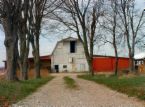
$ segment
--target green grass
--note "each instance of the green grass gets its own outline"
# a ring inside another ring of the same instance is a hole
[[[53,78],[51,75],[50,77],[38,79],[29,80],[25,81],[13,82],[3,81],[5,80],[1,81],[0,82],[0,106],[4,104],[4,103],[8,103],[10,104],[15,103],[20,100],[31,94],[32,92],[36,91],[37,88],[45,84],[49,81],[53,79]]]
[[[67,76],[65,76],[64,79],[65,83],[68,88],[73,89],[77,88],[77,86],[75,80]]]
[[[96,82],[96,83],[103,84],[109,87],[114,90],[118,90],[116,91],[127,94],[128,96],[132,96],[137,97],[143,100],[145,100],[145,76],[138,76],[130,78],[124,78],[126,77],[119,79],[118,77],[114,76],[107,77],[103,75],[98,75],[97,77],[97,75],[93,77],[89,75],[79,75],[81,76],[77,76],[80,78]]]

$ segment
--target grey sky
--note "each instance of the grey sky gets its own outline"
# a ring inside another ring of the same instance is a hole
[[[144,9],[145,7],[145,0],[136,0],[136,2],[139,8]]]
[[[58,40],[62,37],[68,36],[72,36],[71,33],[66,34],[64,35],[65,34],[60,34],[60,35],[58,39],[54,36],[52,35],[55,35],[55,31],[54,33],[49,34],[48,33],[46,37],[48,38],[44,38],[43,35],[40,40],[40,54],[42,55],[46,55],[51,54],[52,51],[57,41]],[[106,55],[114,55],[114,52],[111,45],[110,44],[106,44],[106,45],[100,48],[96,47],[95,49],[95,53]],[[2,61],[6,59],[5,50],[5,48],[3,44],[4,40],[4,34],[1,30],[0,33],[0,67],[3,66],[4,66],[4,65]],[[145,0],[136,0],[137,5],[140,10],[141,8],[141,10],[145,8]],[[127,49],[123,48],[125,49],[119,50],[125,54],[122,55],[126,56],[127,54]],[[32,56],[31,53],[32,53],[30,50],[30,56]]]

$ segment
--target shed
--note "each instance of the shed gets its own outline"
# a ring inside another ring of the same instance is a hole
[[[108,56],[94,55],[93,62],[93,68],[94,72],[113,72],[115,69],[115,64],[116,58],[113,56]],[[119,61],[118,68],[120,70],[128,69],[129,67],[129,58],[123,57],[119,57]]]
[[[49,55],[45,55],[47,56],[40,56],[40,60],[41,66],[40,64],[41,70],[40,72],[42,77],[47,77],[48,76],[50,71],[51,71],[51,56]],[[30,78],[35,78],[35,72],[36,74],[34,67],[34,61],[33,57],[29,57],[28,60],[28,65],[29,69],[28,76]],[[19,69],[19,66],[17,69],[17,75],[20,79],[21,78],[21,74],[22,75]],[[7,69],[7,61],[3,61],[5,64],[5,69]]]
[[[143,53],[136,54],[134,57],[135,65],[135,69],[141,73],[145,73],[145,52],[141,52]]]

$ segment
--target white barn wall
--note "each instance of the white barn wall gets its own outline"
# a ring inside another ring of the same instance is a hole
[[[54,65],[59,65],[59,72],[63,72],[65,69],[64,70],[63,65],[67,65],[67,71],[70,72],[77,72],[88,71],[88,66],[84,52],[83,47],[80,41],[70,37],[70,38],[63,40],[57,43],[57,44],[52,54],[51,61],[52,72],[53,70],[54,72]],[[70,53],[70,41],[73,41],[71,40],[76,40],[76,52],[74,53]],[[69,63],[69,59],[72,58],[73,58],[73,63]]]

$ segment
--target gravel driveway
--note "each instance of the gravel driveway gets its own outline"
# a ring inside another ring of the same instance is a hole
[[[54,79],[47,84],[45,85],[36,92],[29,96],[25,99],[21,101],[14,105],[12,106],[17,107],[145,107],[145,103],[138,100],[134,98],[130,98],[126,96],[128,95],[121,94],[103,86],[90,81],[80,79],[76,78],[76,74],[51,74],[56,76]],[[67,75],[75,79],[77,83],[78,87],[78,89],[67,89],[64,83],[63,77],[65,76]]]

